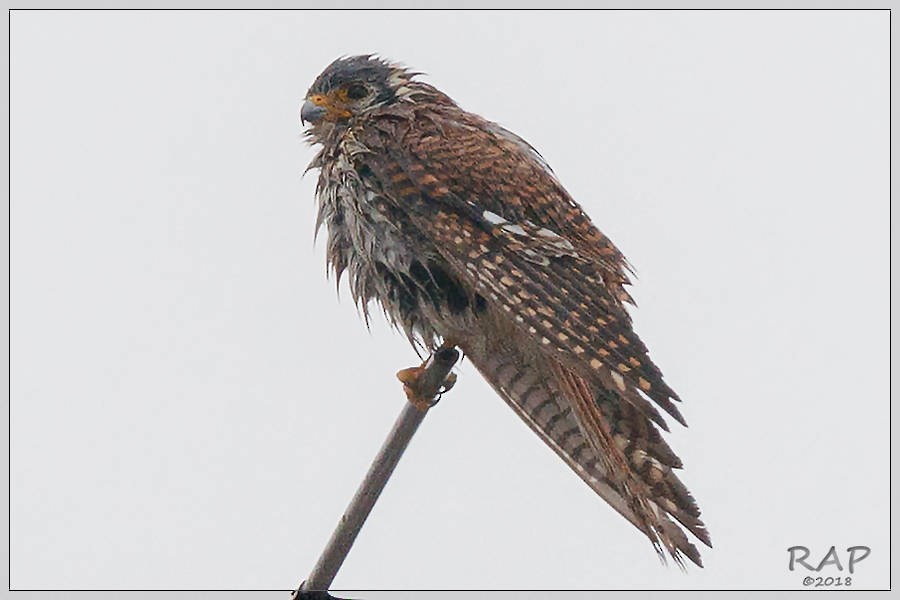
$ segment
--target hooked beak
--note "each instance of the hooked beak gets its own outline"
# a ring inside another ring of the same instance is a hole
[[[301,124],[311,123],[315,123],[321,119],[326,114],[327,110],[325,107],[319,106],[307,99],[303,104],[300,111]]]

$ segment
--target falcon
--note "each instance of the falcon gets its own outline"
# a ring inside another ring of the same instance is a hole
[[[495,123],[464,110],[440,90],[416,78],[421,74],[371,54],[336,59],[316,78],[300,108],[309,143],[322,146],[307,169],[318,169],[316,231],[327,227],[327,261],[339,284],[345,273],[354,299],[368,323],[371,300],[379,303],[390,322],[416,346],[430,351],[457,346],[520,418],[601,497],[649,538],[663,561],[668,553],[681,567],[684,557],[702,567],[700,554],[687,534],[712,547],[695,500],[675,472],[683,465],[660,433],[669,429],[661,411],[685,426],[676,396],[633,329],[628,309],[631,268],[622,254],[569,195],[540,154],[526,141]]]

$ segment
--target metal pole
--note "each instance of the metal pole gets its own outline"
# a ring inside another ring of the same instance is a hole
[[[414,395],[420,408],[407,401],[394,425],[334,531],[314,568],[307,579],[294,594],[293,600],[314,596],[309,593],[328,590],[343,563],[359,532],[399,461],[409,442],[423,420],[430,405],[439,392],[459,357],[459,352],[454,348],[441,348],[431,355],[416,376],[414,385],[407,385],[408,391]]]

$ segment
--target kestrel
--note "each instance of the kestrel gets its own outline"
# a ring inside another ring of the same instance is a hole
[[[320,169],[316,192],[318,203],[317,232],[323,223],[327,229],[327,262],[338,280],[347,272],[351,293],[368,321],[370,300],[379,303],[390,321],[414,344],[432,350],[443,345],[458,346],[486,380],[538,436],[599,495],[649,538],[662,558],[666,552],[681,566],[683,555],[701,566],[700,554],[685,532],[712,546],[696,502],[674,471],[683,465],[658,430],[669,430],[659,408],[684,426],[675,395],[634,330],[628,311],[631,268],[619,250],[601,233],[563,187],[541,155],[523,139],[499,125],[464,110],[438,89],[415,78],[420,74],[372,55],[337,59],[320,74],[310,88],[300,112],[311,144],[322,145],[309,167]]]

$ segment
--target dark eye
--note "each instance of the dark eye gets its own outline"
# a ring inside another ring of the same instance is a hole
[[[361,84],[351,84],[347,90],[347,97],[353,100],[358,100],[363,98],[368,95],[368,88]]]

